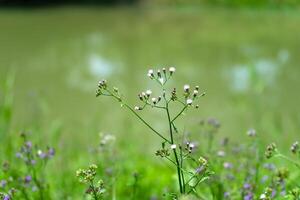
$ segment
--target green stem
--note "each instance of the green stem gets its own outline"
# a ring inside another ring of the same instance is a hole
[[[184,112],[187,107],[187,105],[185,105],[182,109],[171,121],[171,123],[172,123]]]
[[[133,109],[128,105],[125,103],[122,104],[128,109],[149,128],[157,135],[162,138],[162,139],[170,144],[172,144],[171,141],[170,141],[162,135],[157,131],[143,119],[140,115],[136,113],[134,109]],[[120,102],[122,102],[121,97],[117,96],[110,91],[111,90],[106,89],[106,90],[109,94],[109,95],[113,97]]]
[[[157,131],[150,125],[138,114],[129,106],[126,104],[123,105],[127,108],[137,117],[149,128],[157,135],[162,138],[162,139],[170,144],[172,144],[172,142],[170,141],[162,135]]]
[[[173,149],[173,151],[176,163],[178,179],[179,189],[180,187],[180,193],[183,194],[184,192],[182,187],[181,172],[179,160],[177,154],[176,149]],[[173,133],[172,124],[169,111],[168,102],[166,102],[166,109],[168,120],[169,125],[169,129],[171,141],[172,144],[174,144]]]
[[[91,181],[90,184],[91,189],[92,189],[94,200],[98,200],[97,191],[95,189],[93,181]]]
[[[296,166],[296,167],[300,169],[300,164],[296,162],[288,157],[280,153],[277,154],[273,156],[276,157],[280,157],[290,162]]]

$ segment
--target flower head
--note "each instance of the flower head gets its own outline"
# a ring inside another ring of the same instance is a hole
[[[174,75],[172,74],[176,71],[175,67],[170,67],[169,70],[170,75]]]
[[[193,101],[192,99],[187,99],[186,102],[187,105],[192,105]]]

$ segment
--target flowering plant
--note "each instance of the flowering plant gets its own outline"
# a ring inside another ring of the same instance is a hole
[[[198,85],[192,89],[188,84],[184,85],[182,91],[179,92],[175,87],[171,91],[167,91],[167,85],[169,81],[173,76],[176,71],[174,67],[170,67],[167,71],[166,67],[156,71],[150,69],[148,72],[148,77],[160,86],[160,95],[154,95],[150,89],[148,89],[138,94],[138,98],[141,104],[133,107],[127,104],[125,99],[121,94],[118,88],[114,87],[110,87],[106,80],[99,81],[98,87],[96,92],[96,96],[103,96],[110,97],[121,103],[121,106],[126,108],[131,112],[145,125],[162,140],[161,148],[156,151],[156,155],[168,161],[174,166],[177,173],[178,186],[181,194],[186,194],[194,192],[196,187],[210,176],[211,172],[208,168],[208,162],[206,158],[202,157],[195,159],[192,154],[195,146],[194,144],[188,141],[182,142],[183,140],[184,134],[179,131],[176,124],[176,120],[180,118],[187,110],[193,108],[198,109],[199,105],[196,103],[199,98],[204,96],[206,92],[201,92]],[[144,119],[139,113],[147,107],[154,109],[158,109],[164,112],[167,118],[168,134],[167,134],[157,130]],[[172,115],[170,104],[178,104],[182,107],[179,111]],[[194,170],[190,170],[192,165]]]

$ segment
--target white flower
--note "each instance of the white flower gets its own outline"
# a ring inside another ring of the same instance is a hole
[[[193,101],[192,99],[187,99],[186,101],[187,105],[191,105]]]
[[[147,90],[146,93],[147,96],[149,96],[153,93],[152,92],[151,90]]]
[[[148,72],[148,76],[151,78],[155,77],[154,76],[154,72],[151,68]]]
[[[184,91],[187,91],[185,92],[189,91],[190,87],[187,83],[185,86],[184,84]]]
[[[38,150],[37,153],[39,156],[42,155],[43,152],[40,150]]]
[[[199,94],[198,90],[194,90],[193,93],[194,96],[197,96],[198,92]]]
[[[256,130],[254,129],[250,129],[247,131],[247,135],[251,137],[256,136]]]
[[[219,157],[224,157],[225,156],[225,152],[223,151],[218,151],[217,154]]]
[[[176,71],[175,67],[170,67],[169,70],[170,74],[174,73]]]
[[[156,103],[157,99],[155,98],[153,98],[151,99],[153,103]]]
[[[266,195],[265,194],[261,194],[260,197],[260,199],[264,200],[265,198],[266,200]]]
[[[171,149],[176,149],[176,144],[172,144],[171,147]]]
[[[136,106],[133,108],[136,110],[140,110],[140,107]]]

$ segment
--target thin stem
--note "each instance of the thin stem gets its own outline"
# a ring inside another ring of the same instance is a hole
[[[183,166],[183,158],[182,149],[180,146],[180,167],[182,170]],[[183,172],[183,171],[181,171],[183,188],[183,192],[185,193],[185,178]]]
[[[171,123],[172,123],[184,112],[187,107],[187,105],[185,105],[182,109],[171,121]]]
[[[149,128],[156,134],[160,137],[165,141],[169,143],[170,144],[172,144],[172,142],[170,141],[162,135],[157,131],[150,125],[138,114],[129,106],[126,104],[123,105],[130,110],[132,113],[133,111],[134,116],[135,114],[136,116],[137,117]]]
[[[127,108],[137,117],[149,128],[157,135],[162,138],[162,139],[170,144],[172,144],[171,141],[170,141],[162,135],[157,131],[143,119],[140,115],[136,113],[134,109],[133,109],[128,105],[125,103],[122,104]],[[111,90],[106,89],[106,90],[109,94],[110,95],[119,101],[121,101],[121,98],[115,95],[111,92],[109,91]]]
[[[181,172],[179,160],[177,154],[176,149],[173,149],[173,151],[176,163],[177,168],[177,172],[179,184],[180,192],[182,195],[184,192],[182,186],[181,173],[183,172]],[[171,141],[172,144],[174,144],[173,133],[172,124],[169,111],[168,102],[166,102],[166,109],[168,120],[169,125],[169,129]]]
[[[92,189],[94,200],[98,200],[97,191],[95,189],[93,181],[91,181],[90,184],[91,189]]]
[[[288,157],[280,153],[277,154],[273,156],[276,157],[280,157],[292,163],[298,168],[300,169],[300,164],[296,162]]]

